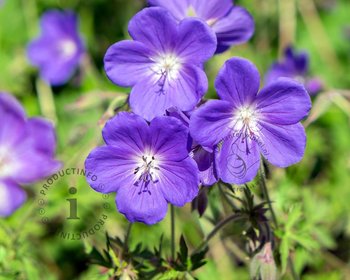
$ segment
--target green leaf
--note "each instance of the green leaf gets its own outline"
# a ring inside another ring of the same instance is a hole
[[[289,238],[285,236],[282,240],[279,250],[280,251],[280,255],[282,270],[282,274],[284,274],[286,272],[287,264],[289,253],[289,246],[290,246],[289,242]]]
[[[187,266],[188,252],[188,248],[183,235],[181,235],[180,240],[180,260],[185,266],[186,268]]]

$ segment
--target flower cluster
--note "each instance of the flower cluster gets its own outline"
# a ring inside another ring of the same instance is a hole
[[[257,175],[261,154],[271,163],[279,167],[287,167],[301,160],[305,151],[306,139],[304,129],[300,122],[308,113],[311,107],[310,97],[302,84],[287,78],[276,79],[259,92],[260,76],[255,66],[246,59],[232,58],[226,62],[216,78],[215,87],[220,99],[207,101],[203,98],[209,86],[203,64],[216,53],[223,51],[231,45],[247,41],[252,35],[254,28],[253,20],[246,10],[232,5],[231,1],[175,1],[150,0],[151,7],[143,9],[130,20],[128,30],[132,39],[115,43],[107,50],[104,61],[105,70],[110,80],[117,85],[131,88],[129,103],[132,112],[121,112],[106,123],[102,134],[106,145],[93,150],[85,161],[86,170],[95,174],[99,179],[95,182],[88,179],[89,183],[96,191],[108,193],[117,192],[116,206],[131,222],[156,223],[165,217],[168,203],[178,206],[182,206],[197,196],[200,185],[209,186],[220,180],[229,183],[242,184],[252,180]]]
[[[56,138],[54,129],[51,123],[44,119],[35,117],[28,119],[22,107],[14,97],[5,93],[0,93],[0,114],[1,118],[0,129],[0,216],[8,216],[24,203],[26,199],[26,193],[20,186],[34,183],[46,177],[51,175],[59,170],[61,163],[54,159],[56,144]]]

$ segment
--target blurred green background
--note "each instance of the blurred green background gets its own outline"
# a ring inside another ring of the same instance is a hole
[[[302,279],[350,279],[350,73],[350,0],[263,0],[237,0],[236,3],[248,9],[255,18],[256,32],[252,40],[210,60],[206,67],[210,83],[209,97],[215,97],[213,82],[218,71],[225,61],[232,56],[243,56],[256,64],[263,75],[273,61],[280,57],[285,46],[291,43],[299,50],[308,50],[310,57],[312,74],[321,78],[327,88],[313,99],[314,105],[311,117],[306,121],[308,141],[305,157],[302,162],[285,170],[271,167],[268,185],[280,225],[277,235],[294,260],[295,267]],[[13,94],[22,102],[29,116],[42,115],[56,122],[58,141],[58,158],[64,162],[66,168],[83,168],[85,158],[94,147],[102,144],[101,127],[105,120],[113,115],[113,109],[127,97],[128,89],[119,88],[108,81],[103,70],[103,57],[107,48],[113,43],[128,37],[127,24],[130,18],[146,4],[140,0],[7,0],[0,8],[0,90]],[[43,223],[38,208],[41,183],[26,188],[29,195],[28,202],[11,217],[0,220],[0,279],[108,279],[101,268],[88,264],[87,254],[92,246],[103,247],[106,231],[113,236],[123,236],[127,227],[127,221],[116,210],[113,194],[106,198],[90,189],[82,177],[64,177],[51,187],[46,198],[45,215],[50,218],[48,223]],[[26,58],[26,45],[39,34],[39,17],[45,11],[53,8],[74,10],[79,16],[80,28],[88,53],[84,59],[80,73],[66,85],[52,89],[38,79],[37,69],[30,66]],[[195,273],[197,279],[249,279],[249,271],[239,252],[245,249],[241,226],[230,225],[211,241],[207,264]],[[210,218],[217,221],[230,211],[223,201],[218,188],[214,186],[210,191],[208,211],[200,220],[197,213],[190,214],[190,205],[181,209],[176,209],[177,227],[177,239],[183,232],[190,247],[195,247],[212,227]],[[132,228],[131,245],[141,242],[151,248],[158,245],[160,237],[164,233],[165,251],[170,254],[170,217],[151,228],[138,223]],[[108,216],[105,227],[83,241],[65,240],[59,236],[59,232],[80,232],[92,226],[104,212]],[[68,208],[66,199],[68,188],[74,186],[78,189],[78,205],[80,220],[72,222],[66,220]],[[111,208],[106,210],[102,206],[106,201]],[[283,279],[290,279],[289,273],[282,275]],[[256,195],[260,195],[258,189],[252,188]]]

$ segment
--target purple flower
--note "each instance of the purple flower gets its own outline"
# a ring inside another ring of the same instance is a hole
[[[154,118],[150,124],[138,115],[131,113],[122,112],[112,119],[108,121],[103,130],[103,136],[106,146],[99,147],[93,150],[85,161],[85,165],[87,172],[95,175],[98,179],[94,181],[91,176],[87,178],[91,187],[97,191],[104,193],[117,192],[116,202],[118,210],[125,215],[130,222],[142,222],[148,224],[155,224],[166,216],[168,202],[176,206],[181,206],[193,200],[198,193],[198,169],[194,160],[189,157],[187,148],[188,130],[177,118],[163,116]]]
[[[41,36],[30,43],[27,50],[28,57],[31,63],[39,68],[42,79],[54,86],[64,84],[72,77],[78,66],[84,52],[84,47],[78,31],[77,17],[72,11],[59,11],[53,10],[45,13],[41,19]]]
[[[227,50],[230,46],[245,43],[251,38],[254,33],[254,20],[247,10],[238,6],[234,6],[232,0],[208,0],[204,1],[200,0],[147,0],[151,5],[163,7],[169,10],[179,22],[180,21],[189,17],[196,17],[201,19],[207,23],[213,30],[216,34],[218,43],[217,49],[217,53]]]
[[[216,40],[215,35],[205,23],[195,19],[186,19],[179,24],[164,8],[154,8],[146,8],[134,16],[129,23],[129,33],[134,40],[124,40],[113,45],[108,49],[104,59],[107,76],[117,85],[132,88],[129,99],[131,108],[134,112],[149,121],[158,116],[164,115],[167,108],[176,107],[182,111],[192,110],[200,100],[207,90],[208,86],[207,78],[203,69],[203,63],[213,55],[216,47]]]
[[[309,78],[309,57],[306,52],[296,53],[293,47],[287,47],[285,51],[283,61],[274,63],[270,68],[265,78],[266,84],[269,84],[276,81],[278,78],[282,77],[291,78],[303,83],[310,95],[315,95],[323,89],[323,84],[321,80],[317,78]]]
[[[31,118],[27,119],[22,107],[15,98],[10,95],[4,93],[0,93],[0,114],[1,118],[0,129],[0,216],[8,216],[26,201],[26,192],[19,187],[23,184],[31,184],[48,176],[56,172],[60,168],[61,164],[54,159],[56,144],[55,132],[53,126],[46,120],[39,118]]]
[[[279,167],[286,167],[296,163],[302,159],[306,143],[306,138],[304,129],[300,122],[308,113],[311,107],[310,97],[302,85],[290,79],[282,78],[262,89],[258,95],[260,78],[256,67],[250,62],[244,59],[234,58],[228,60],[220,71],[215,83],[216,89],[221,100],[210,100],[192,114],[190,122],[190,131],[193,138],[202,146],[211,147],[215,146],[215,160],[218,177],[228,183],[243,184],[253,179],[257,173],[259,167],[261,154],[271,163]]]
[[[216,177],[216,172],[214,166],[214,154],[211,148],[206,148],[201,146],[193,140],[190,134],[188,137],[187,146],[191,157],[196,161],[199,171],[199,177],[201,185],[206,186],[210,186],[214,184],[218,181]],[[189,127],[190,118],[189,117],[193,111],[185,113],[175,109],[171,108],[168,111],[168,115],[176,118],[180,120],[187,127]]]

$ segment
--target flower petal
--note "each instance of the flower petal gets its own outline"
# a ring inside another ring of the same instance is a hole
[[[187,10],[188,8],[188,4],[186,0],[169,1],[167,0],[148,0],[148,2],[151,6],[155,6],[162,7],[166,9],[179,21],[186,17]]]
[[[1,180],[0,183],[0,216],[3,217],[9,216],[11,214],[23,204],[26,200],[27,196],[25,191],[19,186],[12,181],[8,180]]]
[[[257,143],[251,139],[246,137],[242,138],[244,136],[235,136],[233,135],[224,140],[222,146],[216,149],[216,154],[218,175],[223,181],[227,183],[242,184],[246,183],[254,179],[258,171],[260,162],[260,155]]]
[[[5,148],[16,144],[22,138],[25,131],[25,120],[26,116],[24,111],[22,107],[16,98],[9,94],[5,93],[0,93],[0,113],[1,117],[0,136],[0,146],[5,147]]]
[[[225,62],[224,66],[220,70],[215,82],[215,87],[221,99],[231,102],[237,107],[248,105],[254,100],[259,89],[260,79],[259,73],[257,69],[254,64],[249,61],[245,59],[239,58],[233,58]]]
[[[39,66],[40,68],[40,76],[41,74],[43,80],[54,86],[57,86],[65,84],[73,75],[77,68],[79,63],[79,59],[75,58],[67,61],[63,60],[58,61],[54,62],[55,61],[49,61],[43,65]]]
[[[202,148],[201,146],[197,146],[193,152],[192,151],[193,157],[193,158],[196,162],[200,173],[199,174],[200,181],[202,185],[207,186],[213,185],[217,181],[215,169],[214,164],[214,153],[209,152]]]
[[[13,163],[12,174],[11,178],[17,182],[23,184],[31,184],[46,178],[58,171],[62,166],[61,162],[58,161],[49,156],[45,153],[41,152],[36,149],[35,145],[31,139],[22,142],[13,152]]]
[[[284,168],[296,163],[300,161],[303,157],[306,145],[306,138],[305,131],[302,125],[299,123],[291,125],[279,126],[275,125],[265,122],[259,122],[262,128],[260,132],[261,134],[261,140],[263,141],[265,153],[263,153],[265,158],[272,164],[276,166]]]
[[[135,180],[134,170],[137,166],[137,162],[133,159],[133,155],[128,152],[124,147],[103,146],[94,149],[89,155],[85,161],[85,167],[87,176],[87,180],[90,186],[95,190],[102,193],[108,193],[118,191],[123,186],[128,186],[133,184]]]
[[[30,43],[27,49],[28,58],[32,64],[40,68],[40,74],[44,80],[54,86],[63,84],[67,82],[73,74],[79,64],[81,52],[76,52],[76,54],[68,58],[63,57],[58,46],[59,42],[52,39],[48,37],[43,37]]]
[[[154,50],[166,52],[173,48],[177,39],[177,24],[175,19],[166,9],[158,7],[153,7],[149,8],[145,8],[138,13],[130,20],[128,28],[129,33],[134,40],[144,43],[145,45]]]
[[[190,18],[184,20],[180,22],[179,27],[179,36],[175,50],[178,55],[188,63],[192,62],[196,64],[204,62],[213,56],[216,49],[217,44],[216,35],[206,23],[201,21],[201,20]]]
[[[191,115],[190,122],[190,132],[195,141],[201,145],[207,147],[212,147],[217,144],[227,136],[230,132],[232,128],[232,118],[234,114],[234,109],[232,104],[226,101],[216,100],[210,100],[200,107]]]
[[[294,49],[294,48],[290,46],[285,49],[285,59],[284,64],[289,67],[294,69],[295,72],[299,75],[306,75],[309,69],[309,57],[308,53],[304,52],[297,53]]]
[[[157,185],[161,190],[165,199],[172,204],[176,206],[181,207],[190,202],[197,196],[199,189],[198,167],[193,159],[189,157],[179,162],[171,161],[167,161],[163,162],[159,165],[160,171],[160,176],[159,181]]]
[[[189,1],[189,7],[193,6],[195,12],[197,17],[204,19],[210,24],[210,21],[214,21],[219,18],[224,17],[230,10],[233,6],[232,0],[206,0],[204,5],[203,1],[199,0],[191,0],[193,1]]]
[[[71,11],[64,11],[64,12],[57,10],[51,10],[46,12],[42,15],[40,24],[42,31],[45,36],[56,37],[61,37],[65,35],[74,34],[76,33],[77,23],[77,18],[75,14]]]
[[[265,77],[265,84],[268,85],[272,83],[277,81],[278,79],[282,77],[289,78],[295,78],[298,74],[295,70],[295,69],[286,65],[279,63],[274,63],[270,68],[267,73]]]
[[[164,115],[167,109],[174,107],[182,111],[189,111],[193,109],[207,90],[208,86],[207,78],[203,70],[198,67],[186,65],[181,68],[176,79],[169,81],[167,80],[164,85],[159,85],[159,77],[155,80],[144,80],[135,85],[131,92],[129,101],[131,109],[137,114],[145,118],[146,120],[151,121],[154,117]]]
[[[234,6],[231,10],[226,16],[218,19],[212,26],[213,29],[216,33],[218,40],[218,45],[222,46],[226,46],[235,45],[247,42],[254,34],[255,27],[254,20],[250,13],[245,9],[238,6]]]
[[[275,124],[287,125],[294,124],[298,122],[308,115],[311,108],[311,102],[310,97],[303,85],[290,79],[284,78],[280,78],[275,82],[267,86],[261,90],[256,99],[257,105],[257,109],[263,120],[270,123]]]
[[[120,213],[124,214],[130,222],[142,222],[149,225],[154,224],[162,220],[166,216],[167,208],[167,203],[163,196],[161,189],[156,186],[151,182],[149,186],[150,192],[140,192],[140,188],[136,186],[132,185],[125,185],[119,189],[117,194],[116,201],[117,207]]]
[[[37,150],[50,156],[54,156],[56,148],[56,135],[55,130],[53,124],[49,121],[42,118],[37,117],[31,118],[27,121],[27,128],[29,133],[33,139],[35,146]]]
[[[188,136],[188,128],[179,120],[173,117],[167,117],[157,117],[153,119],[150,125],[151,143],[151,148],[154,153],[157,157],[156,159],[165,159],[178,160],[182,160],[188,156],[187,146]]]
[[[149,143],[149,127],[147,123],[144,119],[137,115],[132,113],[122,112],[117,115],[108,121],[103,129],[102,133],[104,140],[107,145],[111,145],[117,147],[122,147],[127,151],[132,154],[139,154],[144,151]]]
[[[150,58],[152,56],[152,52],[142,43],[135,41],[124,40],[113,45],[108,49],[104,58],[104,65],[106,73],[109,79],[113,82],[118,85],[127,87],[135,85],[140,79],[145,78],[149,78],[153,73],[151,69],[153,63]]]

